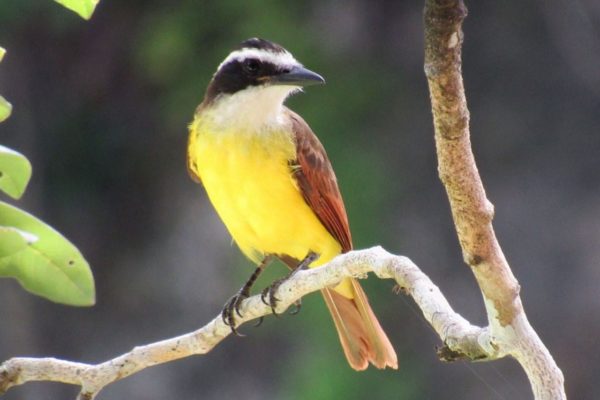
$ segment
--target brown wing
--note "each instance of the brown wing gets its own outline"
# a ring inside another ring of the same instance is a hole
[[[352,250],[352,240],[345,208],[337,183],[335,175],[324,148],[314,133],[302,118],[291,110],[287,110],[291,119],[296,144],[297,160],[291,160],[290,165],[306,202],[310,206],[326,229],[340,243],[343,253]]]

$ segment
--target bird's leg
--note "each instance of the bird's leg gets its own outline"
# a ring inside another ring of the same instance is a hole
[[[242,318],[240,308],[242,301],[250,296],[250,290],[253,285],[264,269],[270,262],[272,257],[270,256],[266,256],[247,281],[234,296],[231,297],[225,304],[221,314],[224,323],[230,327],[233,334],[237,336],[245,336],[236,331],[235,314]],[[262,316],[256,325],[257,327],[262,321]]]
[[[273,314],[277,316],[275,309],[279,300],[275,295],[277,290],[281,284],[293,276],[297,272],[305,269],[309,267],[311,263],[318,259],[319,255],[311,251],[297,266],[284,277],[275,281],[269,286],[262,291],[261,296],[263,303],[270,306]],[[297,300],[294,304],[296,308],[289,313],[293,314],[297,314],[301,307],[301,300]]]

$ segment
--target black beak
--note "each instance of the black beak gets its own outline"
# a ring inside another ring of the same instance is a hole
[[[277,85],[305,86],[319,84],[324,84],[325,82],[324,78],[318,74],[303,67],[299,66],[295,66],[290,69],[277,75],[271,77],[271,83]]]

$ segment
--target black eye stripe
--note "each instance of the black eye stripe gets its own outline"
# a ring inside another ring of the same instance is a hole
[[[253,58],[251,58],[243,61],[242,65],[245,70],[250,73],[256,73],[261,69],[262,65],[261,61],[257,59]]]
[[[221,94],[232,94],[250,87],[254,87],[269,84],[270,77],[289,72],[291,67],[297,64],[292,55],[279,45],[263,39],[251,38],[241,43],[225,60],[219,67],[207,89],[204,101],[209,102]],[[252,59],[258,61],[258,65],[254,65],[254,61],[247,62]]]
[[[253,74],[257,76],[272,76],[282,72],[282,67],[270,62],[261,60],[256,58],[249,58],[236,62],[241,70],[247,73]]]
[[[231,94],[250,87],[263,85],[268,83],[268,78],[286,72],[290,67],[264,60],[257,57],[247,57],[240,59],[233,59],[222,65],[214,76],[212,81],[207,90],[206,97],[210,99],[215,97],[219,94]]]

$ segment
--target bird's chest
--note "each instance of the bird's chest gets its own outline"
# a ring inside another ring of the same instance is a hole
[[[193,168],[200,178],[213,205],[235,240],[246,254],[255,260],[270,252],[291,252],[288,248],[298,226],[294,222],[299,217],[311,220],[316,219],[306,204],[294,179],[288,162],[296,157],[295,145],[290,135],[275,131],[256,135],[249,135],[228,133],[220,134],[200,133],[189,149]],[[306,253],[304,246],[299,252]]]
[[[209,133],[199,134],[196,142],[190,150],[194,165],[204,185],[211,196],[216,196],[241,199],[256,198],[265,201],[276,192],[282,192],[281,188],[277,190],[269,189],[274,185],[294,186],[293,178],[288,164],[289,160],[295,159],[295,146],[290,136],[281,132],[273,132],[253,135],[224,132],[215,134]]]

